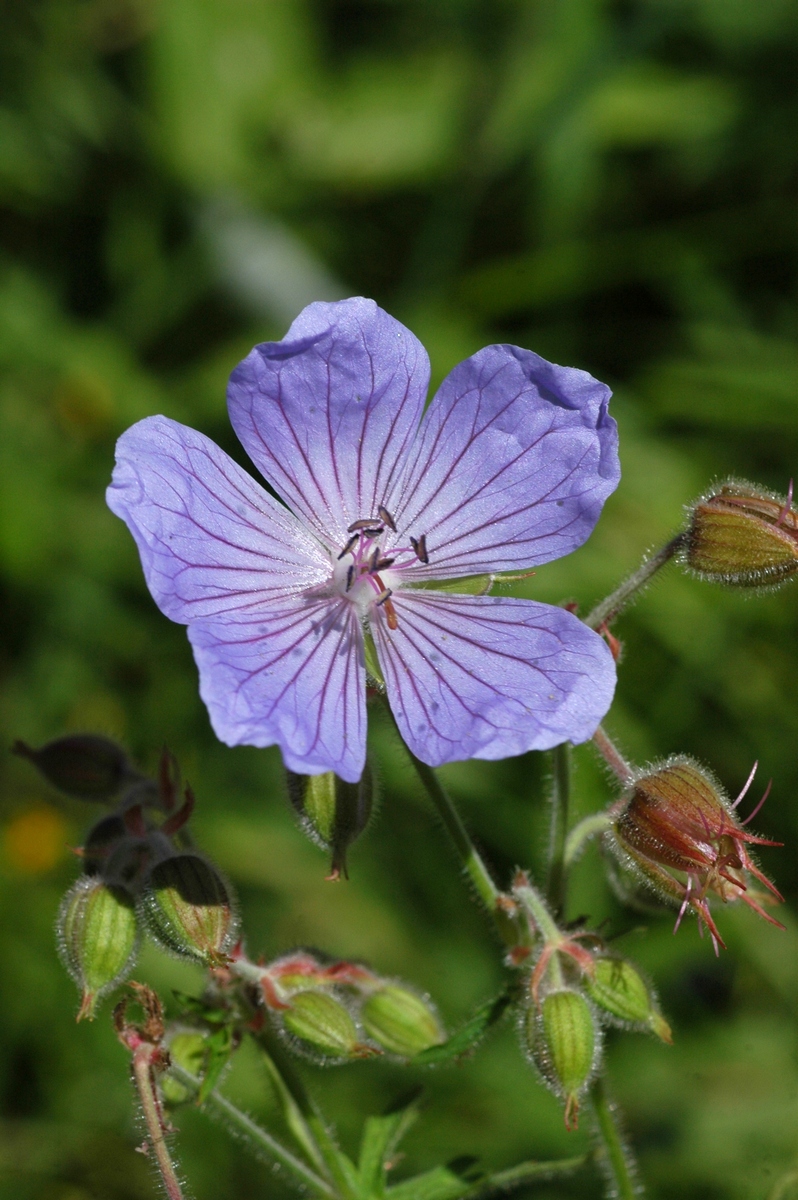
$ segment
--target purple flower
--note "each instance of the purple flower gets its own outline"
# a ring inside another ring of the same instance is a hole
[[[126,522],[138,545],[149,590],[166,616],[187,626],[214,731],[226,744],[279,745],[288,769],[309,774],[332,770],[349,782],[360,778],[366,749],[365,655],[372,637],[390,704],[403,737],[418,757],[430,765],[471,758],[495,759],[589,738],[611,703],[615,679],[613,660],[603,640],[566,610],[522,599],[475,594],[467,576],[526,570],[566,554],[585,542],[619,477],[616,425],[607,413],[609,389],[584,372],[551,364],[529,351],[506,345],[488,346],[453,369],[424,413],[430,371],[426,352],[414,335],[370,300],[356,298],[336,303],[313,303],[300,314],[282,342],[259,344],[232,373],[228,391],[229,419],[248,453],[286,508],[204,435],[160,415],[142,420],[120,437],[108,504]]]

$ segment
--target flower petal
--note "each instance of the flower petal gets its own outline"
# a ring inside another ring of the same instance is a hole
[[[117,463],[107,495],[109,507],[126,522],[137,542],[148,587],[161,610],[173,620],[183,623],[262,605],[264,600],[292,594],[330,578],[330,558],[301,523],[207,437],[172,420],[160,416],[144,419],[129,429],[117,442]]]
[[[287,769],[311,775],[331,770],[350,783],[359,780],[365,761],[366,738],[365,673],[361,629],[353,607],[348,601],[298,596],[268,603],[259,614],[225,614],[217,620],[199,622],[188,629],[200,675],[200,693],[208,708],[215,733],[226,745],[280,746]]]
[[[406,578],[450,578],[465,574],[529,568],[567,554],[585,541],[596,523],[604,502],[619,481],[616,422],[607,413],[610,390],[585,372],[548,363],[534,353],[508,345],[492,345],[457,366],[444,381],[426,413],[416,446],[411,450],[412,468],[401,487],[401,495],[388,501],[401,535],[425,536],[430,567],[416,566],[407,570]]]
[[[233,427],[256,466],[285,501],[310,524],[330,550],[340,549],[347,539],[347,528],[354,520],[377,518],[377,510],[401,480],[423,407],[429,380],[429,364],[425,349],[412,333],[368,299],[356,298],[340,302],[311,304],[296,318],[283,342],[260,344],[232,373],[228,390],[228,407]]]
[[[611,703],[615,682],[615,665],[606,643],[568,611],[527,600],[504,597],[463,596],[431,591],[416,592],[400,590],[392,598],[399,626],[392,632],[382,620],[372,625],[388,698],[403,738],[418,757],[430,765],[470,758],[497,759],[536,749],[548,749],[567,740],[582,743],[592,735]]]

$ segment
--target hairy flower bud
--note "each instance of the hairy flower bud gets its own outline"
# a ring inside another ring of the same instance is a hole
[[[148,878],[142,904],[149,932],[162,947],[180,956],[190,958],[211,966],[224,962],[236,936],[238,921],[231,887],[214,866],[195,852],[186,852],[164,859],[153,868]]]
[[[526,1013],[525,1039],[534,1061],[544,1078],[565,1103],[565,1122],[567,1130],[577,1129],[580,1100],[596,1068],[600,1054],[600,1033],[590,1004],[580,992],[570,989],[550,991],[543,999],[538,1010],[531,1009]]]
[[[307,990],[295,993],[290,999],[290,1007],[282,1013],[282,1022],[285,1030],[310,1049],[329,1059],[347,1059],[364,1057],[374,1052],[360,1040],[357,1026],[348,1008],[339,1000],[327,992]]]
[[[741,587],[777,585],[798,570],[798,514],[792,509],[792,492],[784,499],[756,485],[741,482],[729,481],[698,501],[692,508],[689,526],[685,536],[683,557],[688,566],[704,578]]]
[[[368,996],[360,1011],[365,1031],[375,1042],[388,1052],[405,1057],[411,1057],[445,1040],[446,1034],[431,1003],[404,985],[388,983]]]
[[[133,966],[138,942],[136,911],[132,897],[124,889],[109,886],[98,879],[82,877],[73,886],[63,899],[57,921],[59,949],[63,961],[83,994],[77,1020],[86,1018],[93,1019],[97,1003],[101,997],[126,978]]]
[[[66,794],[91,801],[107,801],[117,794],[124,782],[136,775],[121,747],[102,735],[70,735],[53,740],[36,750],[22,741],[17,741],[13,748],[14,753],[29,759],[49,783]]]
[[[332,772],[309,776],[287,772],[289,798],[300,819],[303,828],[311,839],[332,853],[331,877],[336,879],[347,875],[346,854],[349,847],[365,829],[371,814],[373,801],[373,786],[370,768],[367,761],[361,779],[356,783],[347,783]]]
[[[624,1027],[650,1030],[663,1041],[671,1044],[672,1038],[670,1027],[659,1011],[651,990],[635,966],[628,960],[614,955],[600,954],[595,957],[593,975],[585,977],[584,986],[590,997],[599,1008]]]
[[[678,757],[648,770],[633,782],[625,807],[614,824],[615,847],[623,861],[638,872],[659,894],[681,905],[676,928],[689,906],[697,915],[700,927],[709,929],[715,950],[724,945],[710,912],[707,897],[712,892],[724,902],[740,900],[772,924],[782,927],[763,908],[761,904],[784,899],[751,858],[749,844],[774,845],[778,844],[747,832],[734,811],[750,784],[754,772],[736,802],[732,805],[709,774],[689,759]],[[751,886],[750,876],[765,886],[766,893]]]

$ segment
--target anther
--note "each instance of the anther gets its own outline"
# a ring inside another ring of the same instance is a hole
[[[378,507],[378,514],[381,521],[393,531],[396,532],[396,526],[393,518],[391,514],[383,504]]]
[[[347,581],[345,591],[348,592],[351,588],[354,581],[355,569],[354,564],[349,566],[347,573]]]
[[[341,552],[338,556],[339,561],[350,552],[359,538],[359,534],[355,533],[348,541]]]
[[[368,569],[369,573],[373,574],[377,571],[380,558],[380,548],[376,546],[370,557],[368,565]]]
[[[369,518],[370,519],[359,519],[353,522],[348,528],[347,532],[352,533],[367,530],[369,526],[373,525],[373,519]]]
[[[375,605],[379,607],[386,603],[389,600],[393,593],[392,589],[387,588],[381,592],[375,601]]]
[[[362,530],[363,534],[369,537],[378,537],[384,533],[384,526],[378,526],[376,527],[369,527]]]
[[[411,536],[410,541],[417,558],[425,565],[429,564],[429,559],[426,544],[426,535],[422,535],[417,539]]]
[[[392,557],[380,558],[374,569],[377,571],[387,569],[395,563],[395,558]]]

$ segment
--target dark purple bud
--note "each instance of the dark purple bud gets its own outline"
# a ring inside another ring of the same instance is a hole
[[[107,801],[117,794],[124,783],[137,777],[121,747],[111,740],[99,735],[84,734],[60,737],[35,750],[19,739],[12,748],[13,752],[30,760],[48,782],[66,794],[91,801]]]

